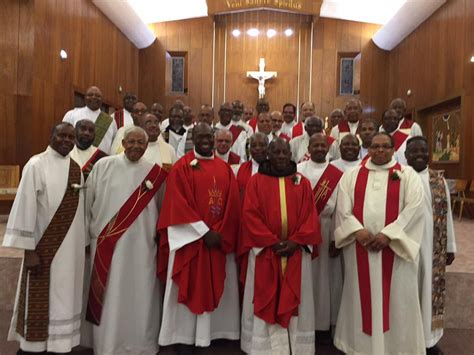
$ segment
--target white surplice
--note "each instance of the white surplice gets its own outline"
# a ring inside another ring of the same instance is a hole
[[[160,166],[160,168],[163,164],[173,164],[177,161],[176,153],[172,146],[164,141],[161,134],[155,142],[149,142],[146,150],[144,154],[144,158],[151,162],[156,164]]]
[[[108,276],[100,326],[93,325],[94,354],[99,355],[144,354],[155,354],[158,350],[158,340],[161,312],[161,295],[159,282],[156,276],[156,260],[157,246],[155,241],[159,194],[157,193],[118,241],[115,247]],[[98,235],[147,176],[153,164],[142,157],[138,162],[130,162],[124,154],[104,158],[97,162],[88,178],[86,186],[86,213],[88,229],[91,240],[91,259],[93,264]]]
[[[75,108],[67,112],[63,118],[63,122],[67,122],[72,124],[74,127],[78,121],[84,119],[90,120],[95,123],[101,111],[100,109],[93,111],[86,106],[79,108]],[[110,154],[111,150],[111,146],[114,138],[117,132],[117,127],[115,122],[112,118],[112,121],[107,131],[98,147],[100,149],[107,154]]]
[[[424,190],[423,212],[425,223],[425,230],[420,251],[420,278],[419,276],[421,306],[426,346],[428,348],[436,345],[443,335],[443,328],[431,329],[432,319],[432,294],[433,240],[433,222],[432,199],[428,168],[427,168],[419,173]],[[448,211],[447,216],[447,253],[456,253],[456,247],[451,206],[449,189],[445,181]]]
[[[344,172],[348,171],[359,166],[362,160],[348,161],[341,158],[340,158],[331,162],[331,164],[335,166]]]
[[[341,142],[342,138],[346,135],[350,133],[351,134],[356,135],[358,127],[359,121],[354,123],[347,121],[349,128],[350,132],[339,132],[339,128],[338,125],[335,126],[331,129],[330,136],[336,139],[339,145]]]
[[[333,215],[335,210],[337,197],[337,185],[323,210],[319,216],[321,227],[322,242],[318,247],[318,257],[313,260],[313,287],[315,311],[315,326],[316,330],[321,331],[329,330],[331,325],[335,325],[340,304],[342,292],[342,286],[343,280],[341,256],[333,258],[329,258],[329,245],[334,239],[333,231],[334,227]],[[297,167],[298,171],[310,181],[313,190],[330,162],[318,163],[311,160],[299,163]]]
[[[98,148],[92,145],[90,146],[86,149],[80,149],[76,144],[70,154],[71,158],[78,163],[78,164],[81,168],[82,169],[92,156],[97,150]]]
[[[290,147],[292,154],[292,160],[297,163],[300,163],[308,152],[308,149],[310,138],[307,132],[304,132],[303,135],[293,138],[290,142]],[[329,149],[328,153],[326,156],[327,161],[331,161],[339,158],[339,147],[336,140],[328,147]]]
[[[404,122],[405,118],[402,118],[399,122],[398,127],[397,129],[406,134],[407,134],[412,137],[415,136],[421,136],[423,135],[422,130],[419,124],[415,122],[413,122],[413,124],[411,128],[404,128],[402,129],[400,128],[401,126]],[[382,126],[380,126],[379,131],[383,132],[384,130]]]
[[[241,160],[246,161],[247,159],[246,148],[247,138],[248,138],[247,134],[245,130],[242,130],[239,135],[238,137],[233,137],[234,141],[233,146],[232,144],[231,151],[233,152],[241,157]],[[219,122],[215,124],[215,129],[225,129],[230,130],[231,126],[232,126],[232,122],[231,122],[226,126],[224,126]]]
[[[291,317],[288,328],[284,328],[277,324],[269,324],[259,317],[255,316],[253,304],[254,293],[255,259],[258,254],[264,248],[252,248],[249,253],[242,313],[242,324],[241,349],[248,354],[257,355],[264,355],[268,354],[277,355],[289,355],[291,350],[291,354],[314,354],[315,350],[315,337],[314,310],[312,280],[312,265],[311,254],[307,252],[302,252],[301,279],[301,302],[298,308],[298,316]]]
[[[199,315],[192,313],[186,305],[178,302],[178,288],[172,278],[172,274],[175,254],[177,250],[203,237],[209,230],[208,226],[202,221],[192,223],[169,226],[167,230],[170,252],[168,264],[166,286],[163,305],[163,316],[161,329],[159,337],[159,344],[165,346],[178,343],[205,347],[209,346],[211,341],[215,339],[226,339],[237,340],[240,336],[240,315],[237,266],[234,253],[228,254],[226,260],[226,274],[223,293],[218,306],[213,312],[205,312]],[[195,152],[196,158],[201,159],[214,159],[214,155],[210,157],[204,157]]]
[[[343,249],[345,270],[342,300],[337,322],[334,344],[342,351],[349,354],[358,354],[425,355],[425,346],[418,294],[418,255],[423,235],[423,217],[422,212],[423,190],[419,176],[411,167],[402,166],[400,176],[399,216],[395,221],[385,226],[386,203],[389,168],[396,164],[394,160],[383,166],[374,165],[369,158],[366,164],[369,171],[363,210],[363,226],[353,214],[354,189],[360,167],[345,173],[340,182],[337,202],[335,240],[336,246]],[[355,232],[364,228],[374,235],[380,232],[386,235],[390,240],[389,246],[395,254],[391,284],[389,322],[390,329],[383,334],[382,285],[382,252],[368,252],[369,263],[372,319],[372,336],[365,334],[362,329],[361,305],[357,267]]]
[[[282,123],[281,132],[285,134],[291,139],[292,137],[293,130],[294,126],[298,123],[297,120],[294,120],[289,123],[285,122]]]
[[[75,216],[65,237],[55,255],[51,265],[49,301],[49,337],[47,341],[41,342],[35,342],[27,341],[16,332],[16,326],[18,314],[18,302],[20,283],[18,284],[13,316],[9,333],[8,340],[15,340],[20,342],[20,346],[24,351],[39,352],[45,351],[54,352],[69,352],[73,347],[78,345],[80,336],[79,332],[81,320],[82,295],[85,247],[87,243],[85,230],[83,193],[79,192],[79,202]],[[24,167],[18,191],[10,213],[3,242],[3,247],[13,247],[28,250],[34,250],[52,219],[63,198],[67,185],[70,162],[70,156],[63,157],[49,146],[46,151],[32,157]]]

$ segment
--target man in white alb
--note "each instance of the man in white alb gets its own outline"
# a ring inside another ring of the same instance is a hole
[[[63,118],[63,122],[67,122],[75,126],[78,121],[84,119],[91,120],[95,125],[95,137],[93,145],[109,155],[113,140],[117,131],[117,127],[115,121],[106,113],[101,111],[102,99],[102,94],[99,88],[93,85],[92,87],[88,88],[85,95],[85,100],[86,106],[68,111]]]
[[[12,247],[25,250],[8,339],[20,342],[19,354],[69,353],[80,342],[80,333],[85,246],[88,242],[86,237],[84,219],[84,199],[82,189],[83,177],[79,166],[69,155],[74,145],[75,136],[74,127],[68,123],[60,123],[54,127],[48,148],[43,152],[32,157],[24,167],[19,187],[7,224],[3,242],[3,247]]]

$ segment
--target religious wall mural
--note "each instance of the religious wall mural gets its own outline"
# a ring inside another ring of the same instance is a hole
[[[432,119],[432,161],[439,163],[458,163],[460,159],[461,123],[461,108],[457,108],[446,112],[433,114]]]

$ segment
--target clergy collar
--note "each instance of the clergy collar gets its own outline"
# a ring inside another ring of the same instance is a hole
[[[79,151],[86,152],[92,150],[93,150],[97,147],[95,147],[91,144],[88,148],[84,149],[80,148],[77,144],[75,144],[75,148]]]
[[[214,153],[210,156],[204,156],[200,155],[194,148],[194,154],[197,159],[210,160],[214,159]]]
[[[418,173],[421,175],[428,175],[429,173],[429,167],[428,165],[425,169]]]
[[[219,129],[220,128],[228,129],[229,130],[231,128],[232,124],[232,119],[231,122],[226,126],[223,125],[220,121],[216,123],[216,126],[215,127]]]
[[[171,126],[172,125],[168,125],[165,130],[165,132],[167,132],[171,131],[177,134],[178,135],[185,135],[183,134],[187,132],[186,131],[182,125],[179,131],[174,130]]]
[[[290,161],[290,165],[286,172],[277,172],[273,170],[269,160],[265,160],[259,165],[259,169],[258,172],[264,175],[275,177],[284,177],[292,175],[296,173],[297,171],[296,163],[292,161]]]
[[[283,128],[283,124],[285,126],[288,126],[293,127],[297,122],[296,117],[292,122],[288,123],[287,122],[283,122],[282,126]]]
[[[64,156],[59,153],[49,145],[48,146],[46,150],[48,152],[49,152],[55,157],[63,159],[69,159],[70,157],[70,152],[68,155]]]
[[[369,158],[366,162],[365,166],[370,170],[387,170],[393,167],[397,163],[393,157],[392,156],[392,160],[389,162],[383,165],[376,165],[372,163],[371,158]]]

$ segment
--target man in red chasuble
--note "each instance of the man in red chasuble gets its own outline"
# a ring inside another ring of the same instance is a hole
[[[174,165],[167,182],[167,189],[158,225],[160,237],[160,250],[158,260],[158,276],[166,285],[164,300],[162,325],[159,340],[160,345],[177,344],[178,353],[191,352],[193,346],[207,347],[213,339],[226,339],[237,340],[240,336],[240,315],[237,270],[234,251],[239,230],[240,204],[237,182],[230,166],[221,159],[215,158],[213,151],[214,145],[214,133],[207,123],[199,123],[193,130],[194,150],[186,154]]]
[[[239,253],[249,252],[243,306],[241,348],[248,353],[279,353],[310,354],[314,353],[314,333],[315,327],[312,285],[312,255],[317,255],[317,246],[321,241],[318,215],[316,210],[310,182],[296,171],[296,164],[291,161],[290,144],[281,138],[277,138],[270,144],[268,152],[269,159],[260,164],[258,173],[251,178],[247,186],[243,210],[243,233]]]

